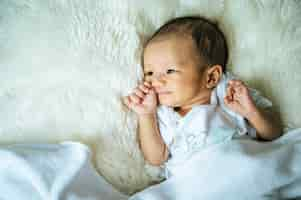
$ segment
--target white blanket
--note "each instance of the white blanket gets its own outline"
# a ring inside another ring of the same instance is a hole
[[[129,198],[116,190],[101,177],[95,171],[90,162],[90,150],[85,146],[78,143],[69,142],[60,144],[37,144],[1,146],[0,151],[0,199],[3,200],[119,200]]]
[[[296,199],[301,197],[301,129],[297,129],[288,133],[280,139],[270,143],[261,143],[250,140],[229,140],[206,149],[191,158],[187,164],[180,169],[180,173],[169,179],[157,185],[148,188],[130,197],[124,195],[115,189],[96,173],[90,162],[90,150],[82,144],[70,142],[59,144],[36,144],[1,146],[0,151],[0,200],[114,200],[123,200],[127,199],[134,200],[197,200],[201,199],[212,200],[237,200],[286,199]]]
[[[229,140],[209,148],[194,156],[180,169],[178,174],[162,183],[151,187],[137,194],[130,198],[132,200],[189,200],[247,200],[276,199],[301,199],[301,129],[297,129],[288,133],[281,138],[273,142],[266,143],[249,140]]]

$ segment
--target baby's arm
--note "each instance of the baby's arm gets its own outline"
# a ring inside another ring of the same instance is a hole
[[[269,111],[265,111],[258,108],[253,101],[252,97],[250,95],[247,87],[242,81],[238,80],[232,80],[228,82],[227,95],[224,100],[226,105],[232,110],[238,113],[248,120],[251,125],[256,129],[258,139],[268,140],[272,140],[277,138],[281,136],[282,132],[282,128],[281,128],[280,124],[275,117],[275,115],[272,115]]]
[[[167,147],[163,140],[159,131],[158,125],[157,118],[155,114],[151,114],[149,115],[145,115],[139,116],[139,128],[138,126],[139,141],[140,147],[142,150],[145,158],[150,164],[158,166],[162,164],[167,160],[168,156],[168,152]]]
[[[138,115],[138,135],[140,147],[143,153],[144,157],[150,164],[155,165],[161,165],[167,160],[168,156],[168,152],[167,147],[162,138],[159,129],[158,125],[156,112],[157,108],[157,99],[156,95],[154,91],[149,84],[145,82],[145,83],[140,85],[136,88],[132,94],[124,98],[124,103]]]

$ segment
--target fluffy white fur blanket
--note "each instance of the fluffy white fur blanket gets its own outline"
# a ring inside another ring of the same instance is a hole
[[[55,142],[67,140],[74,140],[86,143],[94,150],[97,169],[106,179],[122,191],[129,193],[141,189],[158,179],[159,169],[145,164],[136,142],[136,117],[121,106],[120,97],[127,94],[141,78],[141,70],[139,62],[142,41],[170,18],[191,14],[199,14],[219,21],[229,41],[230,53],[229,69],[238,75],[252,86],[260,90],[274,102],[274,109],[280,112],[286,127],[301,127],[300,109],[301,86],[301,2],[297,0],[275,0],[271,1],[255,0],[238,1],[228,0],[167,0],[163,1],[115,0],[0,0],[0,143]]]

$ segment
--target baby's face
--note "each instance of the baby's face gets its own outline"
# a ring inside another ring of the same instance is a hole
[[[191,38],[180,36],[172,36],[165,39],[154,41],[149,43],[144,52],[144,76],[145,80],[151,83],[157,94],[160,105],[165,105],[173,107],[188,107],[194,104],[201,103],[202,95],[206,89],[205,89],[204,85],[206,81],[204,74],[200,69],[201,61],[193,42]]]

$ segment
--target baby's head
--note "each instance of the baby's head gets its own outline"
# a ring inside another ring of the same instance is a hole
[[[165,105],[173,107],[188,108],[196,104],[209,104],[211,91],[218,83],[222,74],[225,70],[228,57],[228,51],[225,37],[216,24],[213,23],[202,17],[181,17],[173,19],[165,24],[156,31],[146,43],[143,51],[142,62],[145,80],[151,83],[158,95],[159,103]]]

